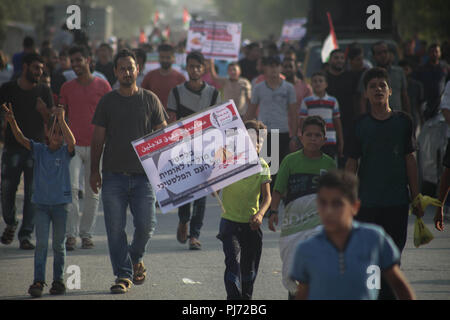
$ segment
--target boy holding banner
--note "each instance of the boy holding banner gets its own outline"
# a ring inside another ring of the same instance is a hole
[[[262,233],[260,226],[264,215],[270,205],[271,200],[270,189],[270,171],[267,163],[261,157],[260,159],[263,171],[236,182],[224,189],[222,194],[224,211],[221,218],[219,233],[216,237],[222,241],[226,267],[224,277],[225,286],[228,300],[238,299],[247,300],[252,299],[253,287],[258,270],[262,249]],[[244,122],[258,154],[259,153],[264,139],[261,135],[266,128],[262,122],[254,120]],[[259,199],[262,193],[261,207],[259,205]]]

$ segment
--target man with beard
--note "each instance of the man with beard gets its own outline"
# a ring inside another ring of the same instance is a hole
[[[137,285],[144,283],[147,275],[143,260],[147,244],[153,233],[156,225],[155,194],[140,162],[132,146],[131,142],[141,137],[166,126],[166,114],[157,96],[150,91],[137,87],[136,80],[139,70],[134,52],[124,49],[119,51],[114,60],[114,68],[115,74],[120,84],[120,88],[112,91],[103,96],[98,103],[92,122],[94,130],[91,142],[91,164],[90,185],[94,193],[98,193],[101,186],[105,221],[110,257],[116,282],[110,289],[113,294],[127,292],[133,283]],[[126,218],[128,205],[133,217],[134,231],[132,243],[128,245],[126,230]],[[100,172],[100,160],[103,153],[102,176]]]
[[[83,249],[91,249],[94,245],[92,241],[92,231],[95,221],[99,198],[98,194],[94,194],[89,186],[90,166],[90,145],[94,127],[91,123],[92,118],[95,112],[99,100],[112,89],[107,81],[93,76],[89,67],[91,59],[88,49],[81,46],[74,46],[69,51],[72,68],[76,74],[77,78],[67,82],[62,85],[60,93],[60,103],[65,106],[68,116],[68,124],[76,139],[75,154],[70,163],[70,173],[72,192],[72,204],[68,207],[70,208],[67,220],[67,231],[66,250],[70,251],[75,249],[77,235],[81,237]],[[83,213],[80,218],[79,190],[81,189],[79,181],[81,172],[84,172],[85,190],[85,196]]]
[[[152,91],[158,96],[163,106],[167,109],[168,97],[171,89],[186,81],[185,77],[179,72],[173,69],[172,65],[175,61],[174,48],[168,44],[161,44],[158,48],[160,66],[161,67],[146,74],[142,83],[142,88]],[[174,120],[171,116],[170,123]]]
[[[411,110],[407,90],[407,81],[403,69],[400,67],[391,65],[391,60],[388,46],[384,41],[379,41],[372,46],[372,54],[377,67],[380,67],[384,69],[388,72],[389,78],[391,84],[392,94],[389,99],[389,103],[392,110],[397,111],[403,111],[411,115]],[[361,95],[360,98],[360,113],[364,114],[371,111],[367,109],[368,104],[368,100],[364,93],[365,91],[363,81],[366,71],[360,79],[358,90]]]
[[[34,212],[31,202],[33,178],[33,162],[32,153],[17,142],[10,127],[6,126],[5,143],[2,155],[1,182],[1,200],[3,217],[6,227],[0,241],[7,245],[12,242],[18,223],[15,204],[17,190],[22,172],[24,173],[24,199],[22,224],[18,235],[21,249],[31,250],[35,247],[30,241],[34,226],[33,220]],[[30,53],[23,56],[22,72],[20,78],[3,84],[0,88],[0,104],[11,103],[16,120],[24,135],[36,142],[44,142],[45,135],[44,130],[44,124],[48,121],[53,105],[53,100],[50,88],[45,85],[39,83],[44,67],[44,61],[41,56],[36,53]]]
[[[329,67],[326,72],[328,83],[327,92],[330,96],[334,96],[338,100],[341,117],[342,126],[344,141],[344,149],[347,144],[352,131],[357,114],[355,109],[356,103],[356,92],[359,79],[358,75],[353,72],[345,70],[345,57],[344,52],[340,49],[336,49],[331,52],[329,60]],[[340,157],[338,160],[338,167],[343,168],[346,162]]]

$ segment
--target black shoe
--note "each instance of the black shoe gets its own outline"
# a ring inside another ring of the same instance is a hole
[[[49,291],[51,295],[61,295],[65,294],[66,290],[66,288],[63,282],[61,281],[53,281],[52,284],[52,286]]]
[[[20,241],[20,249],[27,250],[31,250],[35,249],[35,246],[27,239],[25,239]]]
[[[41,297],[42,295],[44,286],[46,285],[45,282],[35,281],[29,288],[28,293],[33,297]]]

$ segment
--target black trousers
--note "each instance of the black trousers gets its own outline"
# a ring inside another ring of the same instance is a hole
[[[408,217],[409,205],[403,205],[401,206],[371,208],[362,207],[355,218],[357,221],[376,224],[377,225],[383,227],[384,231],[391,237],[401,253],[405,246],[407,237]],[[381,288],[378,300],[395,300],[396,298],[394,293],[386,281],[382,277],[381,282]]]
[[[220,224],[220,230],[217,238],[221,240],[223,244],[223,249],[225,256],[225,266],[224,281],[228,300],[251,300],[253,292],[253,287],[258,271],[262,250],[262,232],[260,228],[256,230],[252,230],[249,223],[238,223],[222,218]]]

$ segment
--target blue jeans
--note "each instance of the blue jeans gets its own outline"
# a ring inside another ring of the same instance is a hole
[[[261,229],[252,230],[249,223],[238,223],[222,218],[220,222],[219,234],[217,238],[222,241],[226,267],[224,275],[224,282],[228,300],[251,300],[253,292],[254,283],[257,275],[262,251],[262,239],[263,235]]]
[[[2,153],[1,176],[1,202],[3,218],[7,225],[18,225],[18,221],[16,215],[16,208],[15,203],[16,199],[16,195],[22,172],[24,173],[24,192],[23,215],[22,223],[18,235],[20,241],[27,239],[31,241],[31,236],[34,226],[34,209],[31,203],[33,179],[33,166],[34,162],[32,156],[32,152],[23,148],[5,148]]]
[[[133,265],[142,261],[149,240],[153,234],[156,226],[155,201],[155,195],[147,176],[143,174],[128,174],[103,172],[102,197],[105,223],[107,234],[110,257],[114,275],[119,278],[125,278],[132,279],[133,273]],[[135,229],[132,242],[129,246],[126,231],[126,217],[128,204],[132,215]]]
[[[189,238],[194,238],[198,239],[200,235],[200,231],[203,224],[206,202],[206,197],[197,199],[193,203],[193,212],[191,218],[191,203],[188,203],[178,208],[178,212],[179,218],[180,223],[185,224],[190,221],[190,231]]]
[[[63,281],[64,268],[66,255],[65,240],[66,225],[68,210],[68,204],[50,205],[35,204],[36,246],[34,260],[34,281],[40,281],[45,282],[45,274],[50,225],[52,222],[52,229],[53,233],[52,238],[53,255],[54,259],[53,264],[53,281]]]

